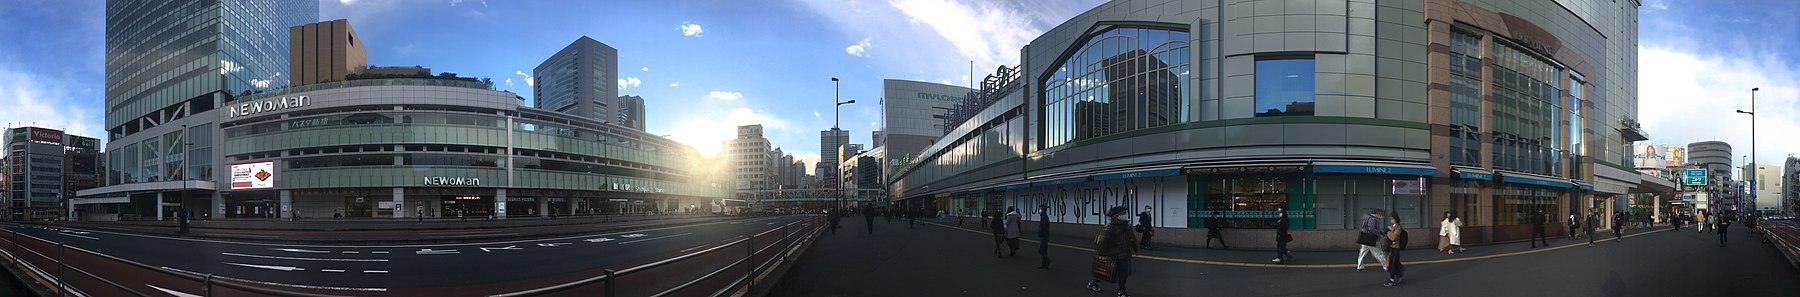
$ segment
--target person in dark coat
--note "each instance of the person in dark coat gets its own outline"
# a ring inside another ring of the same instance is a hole
[[[1529,219],[1532,226],[1531,247],[1535,249],[1540,241],[1547,247],[1549,246],[1545,233],[1544,225],[1546,221],[1545,215],[1542,210],[1537,210],[1531,214]]]
[[[831,209],[826,209],[825,211],[828,217],[830,224],[830,228],[833,234],[835,234],[839,227],[839,222],[842,215],[842,211],[834,211]]]
[[[867,234],[872,234],[874,221],[877,214],[876,210],[872,207],[864,207],[864,215],[866,223]]]
[[[1588,247],[1592,247],[1595,241],[1594,231],[1598,228],[1599,211],[1596,209],[1590,211],[1588,216],[1584,219],[1586,222],[1584,231],[1589,242]]]
[[[1276,244],[1276,257],[1270,261],[1279,264],[1285,264],[1285,259],[1292,259],[1293,257],[1287,247],[1287,244],[1293,240],[1289,230],[1289,218],[1284,209],[1278,209],[1278,216],[1275,222]]]
[[[1140,234],[1141,238],[1140,243],[1140,248],[1147,250],[1151,249],[1151,239],[1154,235],[1153,222],[1153,214],[1152,207],[1147,205],[1142,213],[1137,214],[1138,220],[1139,221],[1136,227],[1136,231]]]
[[[1580,239],[1581,234],[1579,230],[1581,219],[1577,212],[1571,211],[1567,218],[1568,233],[1566,236],[1567,239]]]
[[[1218,240],[1224,249],[1229,249],[1229,245],[1225,241],[1222,236],[1222,228],[1225,222],[1220,211],[1213,211],[1211,217],[1206,220],[1206,227],[1208,231],[1208,238],[1206,244],[1206,249],[1211,249],[1211,243],[1214,239]]]
[[[1131,215],[1128,208],[1121,206],[1115,206],[1106,212],[1109,222],[1095,239],[1095,250],[1097,255],[1110,258],[1115,263],[1112,281],[1118,284],[1120,297],[1129,297],[1126,287],[1127,279],[1133,274],[1132,256],[1137,253],[1138,247],[1131,225]],[[1093,279],[1087,284],[1087,288],[1093,291],[1100,291],[1098,283],[1107,280]]]
[[[1038,205],[1038,221],[1039,221],[1037,234],[1040,242],[1038,250],[1041,257],[1041,263],[1038,269],[1049,269],[1048,265],[1051,263],[1051,258],[1048,256],[1050,228],[1049,222],[1048,209],[1048,205]]]
[[[1398,253],[1405,248],[1409,241],[1407,232],[1401,225],[1401,217],[1398,213],[1387,216],[1390,220],[1386,235],[1386,244],[1387,270],[1390,275],[1384,286],[1395,286],[1403,280],[1405,268],[1401,261],[1398,257]]]
[[[995,243],[994,253],[997,258],[1003,258],[1002,250],[1006,240],[1006,226],[999,211],[991,211],[990,213],[984,214],[984,217],[990,217],[985,221],[989,222],[990,231],[992,232]]]
[[[1628,218],[1625,214],[1621,212],[1616,211],[1613,215],[1611,227],[1612,227],[1612,234],[1615,235],[1615,242],[1622,242],[1622,231],[1625,226],[1623,221]]]
[[[1720,247],[1727,247],[1727,230],[1730,225],[1730,216],[1724,215],[1717,215],[1715,230],[1719,237]]]
[[[1022,225],[1022,217],[1015,205],[1007,207],[1007,213],[1003,215],[1003,225],[1006,229],[1005,236],[1009,249],[1008,257],[1015,256],[1020,248],[1020,241]]]

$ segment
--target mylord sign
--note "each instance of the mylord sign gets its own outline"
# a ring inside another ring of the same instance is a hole
[[[310,104],[308,96],[295,96],[289,97],[285,96],[283,97],[267,99],[258,101],[248,102],[227,106],[227,111],[228,117],[234,118],[240,116],[247,116],[267,112],[277,111],[292,108],[304,107]]]
[[[1702,186],[1706,185],[1707,173],[1705,169],[1686,169],[1684,172],[1683,181],[1683,185],[1694,186]]]

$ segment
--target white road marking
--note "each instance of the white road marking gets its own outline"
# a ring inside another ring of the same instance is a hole
[[[306,253],[324,253],[329,254],[329,251],[309,250],[305,249],[285,248],[280,248],[278,249],[272,249],[272,250],[289,252]]]
[[[386,270],[364,270],[361,272],[366,273],[375,273],[384,274],[389,272]]]
[[[146,284],[149,287],[177,297],[203,297],[200,295],[192,294],[184,292],[178,291],[173,290]]]
[[[455,250],[435,250],[427,248],[425,249],[421,249],[414,254],[425,255],[453,254],[458,254],[459,252]]]
[[[387,254],[390,252],[386,251],[371,251],[372,254]]]
[[[220,255],[259,258],[274,259],[289,260],[312,261],[327,261],[350,262],[388,262],[388,259],[362,259],[340,258],[314,258],[292,257],[257,255],[224,252]]]
[[[246,267],[266,269],[274,270],[287,271],[304,271],[305,269],[300,267],[267,265],[247,264],[227,262],[223,262],[225,264]]]
[[[515,235],[518,233],[482,233],[480,234],[475,234],[453,235],[446,235],[426,236],[424,237],[435,238],[444,238],[467,237],[494,236],[500,236]]]
[[[545,247],[555,247],[563,245],[568,245],[573,243],[539,243],[538,246]]]
[[[597,236],[608,236],[641,232],[700,227],[729,223],[735,221],[715,221],[702,223],[613,232],[608,233],[579,235],[539,239],[508,240],[489,242],[474,242],[439,244],[413,244],[361,246],[363,248],[409,248],[486,245],[509,244],[550,241],[567,240]],[[276,247],[289,246],[323,248],[340,248],[340,245],[303,245],[272,243],[248,242],[210,239],[175,237],[133,233],[96,230],[89,231],[113,235],[170,240],[214,243],[223,244]],[[620,225],[617,227],[632,227],[653,225],[648,223]],[[351,290],[366,290],[373,289],[384,292],[386,288],[347,288]],[[225,233],[203,233],[207,234],[218,234],[248,236],[252,235]],[[278,237],[267,235],[255,235],[254,237]],[[736,221],[757,221],[759,220],[740,219]],[[268,283],[274,285],[289,285],[278,283]],[[341,288],[326,288],[331,289],[346,290]],[[592,226],[578,226],[582,227],[594,227]]]
[[[378,287],[342,287],[294,284],[271,282],[246,279],[215,275],[214,278],[235,281],[259,284],[275,286],[291,287],[296,288],[326,290],[357,291],[368,292],[385,292],[389,289]],[[165,266],[161,266],[158,268],[197,276],[201,276],[206,274],[193,272]]]
[[[360,252],[356,251],[341,251],[342,254],[357,254]]]
[[[509,246],[498,248],[489,248],[485,247],[479,248],[485,252],[491,252],[491,250],[523,250],[523,248],[517,248],[516,246]]]
[[[632,234],[621,235],[618,237],[627,238],[636,238],[643,237],[647,236],[647,235],[639,233],[636,233]]]
[[[319,271],[326,272],[337,273],[341,273],[345,272],[345,270],[337,269],[322,269]]]
[[[588,239],[584,240],[584,241],[596,243],[610,241],[615,240],[611,238],[594,238],[592,239]]]
[[[93,240],[99,240],[98,238],[80,235],[71,234],[67,233],[59,233],[59,234],[72,237],[83,238]]]
[[[679,234],[665,236],[657,237],[642,239],[638,240],[628,241],[617,243],[621,245],[633,243],[646,241],[673,237],[692,234],[693,233],[683,233]]]
[[[466,231],[444,232],[435,232],[417,233],[420,235],[424,235],[428,236],[433,235],[452,235],[461,234],[484,233],[489,233],[502,232],[499,230],[479,230],[477,231]]]

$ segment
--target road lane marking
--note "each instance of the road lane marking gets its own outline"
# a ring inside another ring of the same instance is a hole
[[[154,285],[144,284],[149,287],[177,297],[203,297],[200,295],[192,294],[188,293],[160,287]]]
[[[342,254],[357,254],[360,252],[356,251],[341,251]]]
[[[352,291],[371,292],[386,292],[389,288],[375,287],[343,287],[293,284],[272,282],[244,279],[217,275],[213,275],[214,279],[220,279],[233,281],[267,285],[307,289],[328,290]],[[171,271],[188,274],[194,276],[204,276],[205,274],[164,266],[160,266],[159,268]]]
[[[726,220],[642,229],[592,234],[585,234],[550,238],[509,240],[490,242],[476,242],[437,244],[415,244],[359,246],[363,248],[406,248],[460,246],[491,245],[551,241],[568,240],[598,236],[603,236],[675,229],[700,227],[723,224],[735,221],[753,221],[757,219],[738,219],[734,220]],[[115,235],[169,240],[203,242],[223,244],[261,246],[285,246],[327,248],[338,248],[343,246],[337,245],[301,245],[281,243],[270,243],[175,237],[145,234],[99,230],[88,230],[94,232]],[[649,223],[617,225],[620,229],[653,225]],[[570,229],[587,229],[601,226],[566,225],[576,227]],[[264,235],[241,235],[252,237],[279,237]],[[224,234],[230,235],[234,233],[202,233],[206,234]],[[782,219],[787,217],[779,217],[774,219]]]
[[[691,233],[682,233],[680,234],[670,235],[658,237],[654,237],[650,238],[628,241],[617,243],[620,245],[646,241],[673,237],[686,235],[693,234]]]
[[[337,269],[321,269],[320,271],[324,272],[337,273],[341,273],[345,272],[345,270]]]
[[[491,252],[491,250],[523,250],[523,248],[518,248],[514,246],[509,245],[509,246],[498,248],[490,248],[484,247],[480,248],[482,251],[487,252]]]
[[[472,237],[493,236],[495,237],[500,236],[515,235],[518,233],[483,233],[479,234],[474,234],[452,235],[443,235],[425,236],[431,238],[445,238],[468,237]]]
[[[618,237],[627,238],[636,238],[643,237],[647,236],[647,235],[639,233],[636,233],[632,234],[621,235]]]
[[[539,243],[538,246],[545,247],[555,247],[563,245],[568,245],[573,243]]]
[[[366,273],[370,273],[385,274],[389,272],[386,270],[364,270],[361,272]]]
[[[311,261],[325,261],[348,262],[388,262],[388,259],[363,259],[341,258],[316,258],[294,257],[273,256],[261,255],[243,254],[226,252],[222,252],[220,255],[244,257],[288,260]]]
[[[390,252],[386,251],[371,251],[372,254],[387,254]]]
[[[436,250],[427,248],[425,249],[421,249],[414,254],[425,255],[431,255],[452,254],[456,254],[461,253],[455,250]]]
[[[72,237],[83,238],[93,240],[99,240],[99,238],[92,237],[88,236],[78,235],[66,233],[59,233],[59,234]]]
[[[210,235],[214,235],[226,237],[242,237],[265,238],[276,238],[280,236],[275,235],[260,235],[250,234],[228,233],[204,233]]]
[[[489,233],[502,232],[499,230],[478,230],[474,231],[465,231],[443,232],[431,232],[419,233],[417,234],[430,236],[431,235],[452,235],[461,234],[484,233]]]
[[[305,269],[300,267],[288,266],[264,265],[252,264],[248,264],[228,262],[222,262],[225,264],[245,267],[267,269],[271,270],[288,271],[304,271]]]
[[[305,249],[287,248],[280,248],[276,249],[270,249],[272,250],[289,252],[306,253],[323,253],[328,254],[331,252],[329,251],[309,250]]]
[[[583,240],[589,242],[597,243],[615,240],[616,239],[610,238],[592,238],[594,239],[589,239]]]

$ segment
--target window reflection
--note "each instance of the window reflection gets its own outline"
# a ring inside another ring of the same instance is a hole
[[[1116,28],[1096,35],[1065,61],[1042,83],[1045,96],[1045,147],[1053,147],[1072,141],[1099,137],[1116,133],[1167,125],[1189,120],[1190,99],[1188,74],[1190,69],[1189,32],[1148,28]]]
[[[1314,114],[1315,95],[1314,91],[1315,79],[1313,58],[1308,58],[1258,60],[1255,67],[1255,115],[1259,117],[1268,116],[1309,116]]]

